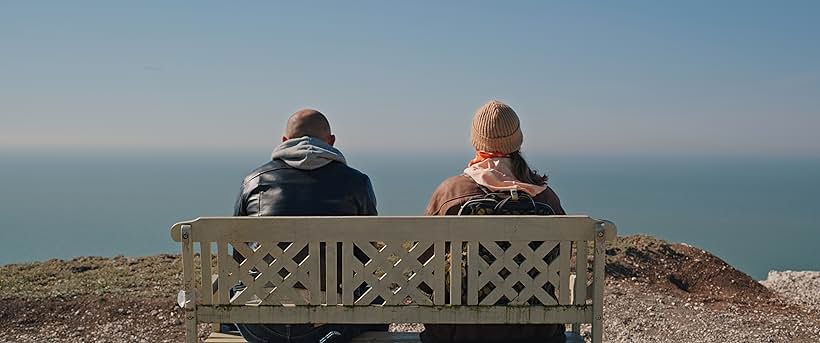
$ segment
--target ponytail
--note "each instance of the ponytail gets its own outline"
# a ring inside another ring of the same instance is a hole
[[[540,174],[535,170],[531,169],[528,164],[519,151],[509,154],[512,164],[512,168],[515,178],[522,182],[542,186],[546,184],[548,177]]]

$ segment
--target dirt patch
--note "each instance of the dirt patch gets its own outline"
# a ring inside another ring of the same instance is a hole
[[[184,340],[184,327],[182,323],[182,312],[175,303],[176,296],[181,284],[181,259],[176,255],[163,255],[135,258],[118,256],[113,258],[82,257],[66,261],[54,259],[48,261],[0,266],[0,342],[179,342]],[[200,331],[204,335],[208,333],[208,325],[202,325]]]
[[[108,295],[103,297],[79,296],[68,299],[19,299],[9,298],[0,300],[0,341],[23,342],[74,342],[78,341],[91,342],[179,342],[184,340],[184,332],[181,312],[170,299],[154,298],[131,298]]]
[[[644,282],[678,294],[685,297],[693,297],[705,302],[722,302],[726,301],[738,303],[759,304],[769,303],[778,299],[777,295],[746,274],[729,265],[724,261],[708,252],[685,244],[667,242],[650,236],[634,235],[619,238],[610,244],[606,252],[607,256],[606,273],[612,278]]]

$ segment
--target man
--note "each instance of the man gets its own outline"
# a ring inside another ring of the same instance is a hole
[[[328,120],[322,113],[312,109],[303,109],[289,117],[281,144],[273,150],[271,161],[254,170],[244,179],[235,207],[234,216],[322,216],[377,215],[375,194],[368,176],[346,165],[346,160],[340,151],[333,147],[336,137],[332,134]],[[238,324],[238,328],[247,342],[346,342],[371,326],[329,324],[316,327],[312,325],[262,325]],[[241,255],[235,254],[238,259],[242,259]]]
[[[323,114],[315,110],[307,109],[296,112],[290,117],[281,144],[273,150],[271,161],[251,172],[244,180],[236,203],[234,216],[295,216],[320,215],[324,216],[347,215],[377,215],[375,196],[369,178],[364,174],[346,165],[346,160],[340,151],[333,146],[337,138],[331,132],[329,122]]]

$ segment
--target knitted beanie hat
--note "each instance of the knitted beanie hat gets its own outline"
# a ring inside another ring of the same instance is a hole
[[[512,108],[500,101],[492,100],[477,110],[473,118],[471,132],[471,142],[475,149],[479,151],[495,152],[499,153],[508,154],[520,150],[523,140],[523,134],[520,128],[519,118]]]

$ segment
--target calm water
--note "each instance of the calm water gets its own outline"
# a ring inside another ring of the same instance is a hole
[[[529,156],[534,165],[547,171],[568,212],[589,214],[617,222],[621,234],[648,233],[668,240],[685,242],[707,249],[757,278],[763,278],[769,269],[820,270],[820,256],[815,248],[820,236],[820,225],[814,218],[820,204],[820,159],[706,158],[615,158],[547,157]],[[5,153],[0,159],[0,264],[84,255],[145,255],[179,250],[169,239],[168,227],[175,222],[200,216],[230,215],[241,177],[265,160],[265,152],[254,156],[219,154],[196,157],[133,155],[89,155],[61,156],[41,154],[23,156]],[[442,179],[462,170],[467,157],[402,157],[348,156],[352,165],[370,175],[377,192],[380,213],[384,215],[414,215],[422,213],[431,192]]]

